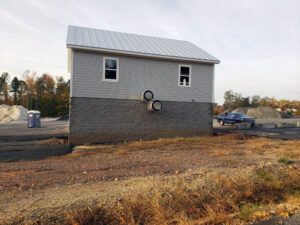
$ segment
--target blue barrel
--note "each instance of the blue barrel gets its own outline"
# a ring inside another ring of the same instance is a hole
[[[40,112],[41,111],[30,110],[32,111],[28,111],[28,128],[39,128],[41,127]]]

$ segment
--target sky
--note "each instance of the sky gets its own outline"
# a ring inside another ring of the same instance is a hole
[[[215,67],[215,101],[219,104],[223,103],[223,96],[226,89],[241,93],[245,96],[256,95],[274,97],[280,99],[300,100],[300,0],[294,0],[152,0],[81,0],[0,0],[0,73],[9,72],[11,77],[16,76],[21,77],[25,70],[35,71],[39,75],[46,72],[55,75],[63,75],[67,80],[71,77],[67,70],[67,60],[66,37],[68,24],[123,32],[178,39],[190,41],[222,61]]]

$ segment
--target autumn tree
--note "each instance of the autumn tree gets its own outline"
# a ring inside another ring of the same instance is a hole
[[[18,104],[23,105],[27,105],[27,102],[25,101],[26,99],[27,89],[28,91],[27,83],[25,81],[21,80],[19,80],[18,98]]]
[[[260,99],[259,106],[269,106],[270,104],[270,98],[268,97],[264,97]]]
[[[31,73],[29,72],[31,71],[25,71],[25,75],[24,75],[27,88],[27,108],[32,110],[35,104],[35,109],[37,109],[36,98],[36,79],[35,81],[36,74],[35,72]]]
[[[252,106],[250,107],[267,106],[283,111],[281,112],[286,112],[287,114],[300,115],[300,101],[295,101],[297,100],[292,101],[284,99],[279,100],[274,97],[270,97],[272,98],[266,96],[261,98],[259,95],[254,95],[250,98],[251,97],[244,97],[239,93],[235,93],[231,90],[224,92],[224,102],[223,106],[225,110],[230,109],[235,109],[239,107],[245,107]]]
[[[37,108],[42,112],[44,116],[48,116],[52,117],[56,115],[56,111],[55,109],[56,105],[55,90],[55,81],[53,77],[51,75],[47,74],[43,74],[42,76],[37,78],[36,81],[36,85],[37,99],[36,97],[37,104]]]
[[[63,116],[68,114],[69,112],[69,99],[70,85],[70,81],[65,81],[63,77],[61,76],[59,77],[57,77],[56,96],[57,104],[56,109],[58,113],[59,116]]]

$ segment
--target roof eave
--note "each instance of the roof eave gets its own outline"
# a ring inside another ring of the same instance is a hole
[[[136,56],[152,58],[167,59],[171,60],[184,61],[195,62],[199,63],[214,64],[219,64],[220,62],[220,60],[211,60],[192,58],[181,57],[171,56],[162,55],[150,54],[136,52],[124,51],[112,49],[99,48],[93,47],[83,46],[77,45],[67,44],[67,48],[82,50],[95,51],[97,52],[110,53],[122,55]]]

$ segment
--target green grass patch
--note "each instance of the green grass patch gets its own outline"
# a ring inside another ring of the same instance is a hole
[[[286,157],[280,157],[282,158],[278,159],[278,162],[284,164],[284,165],[288,165],[293,163],[294,162],[290,160]]]
[[[266,171],[265,170],[261,170],[257,172],[258,177],[259,177],[265,181],[272,181],[273,179],[272,175]]]

